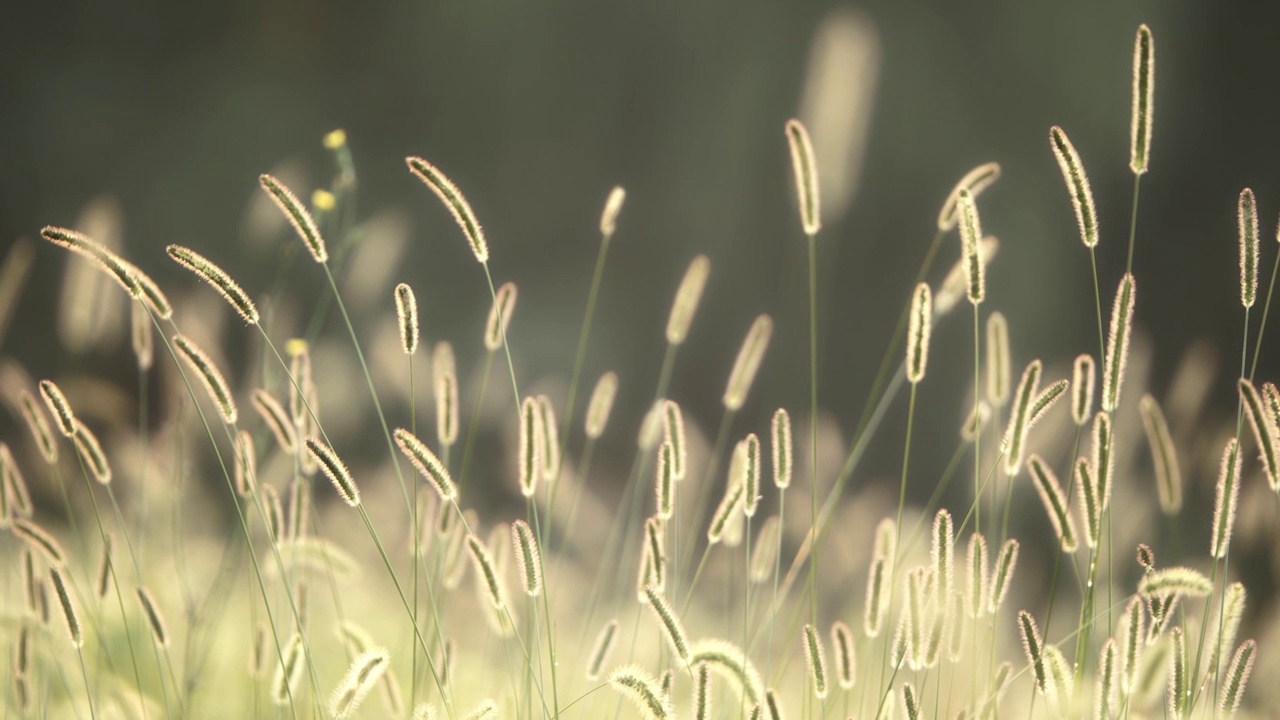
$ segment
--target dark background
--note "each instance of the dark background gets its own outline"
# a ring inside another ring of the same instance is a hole
[[[247,288],[270,286],[279,253],[244,242],[242,217],[260,173],[289,162],[319,187],[333,174],[320,138],[334,127],[346,128],[359,173],[361,213],[397,207],[410,213],[414,246],[399,274],[419,287],[438,338],[473,335],[488,309],[480,274],[449,217],[402,165],[407,154],[427,156],[462,186],[488,232],[495,278],[521,285],[519,370],[527,379],[568,372],[596,248],[598,211],[612,184],[629,190],[597,317],[587,378],[619,368],[628,416],[613,450],[623,456],[657,374],[670,295],[692,255],[711,255],[712,283],[671,391],[704,426],[714,426],[725,376],[743,332],[757,313],[770,311],[778,322],[773,348],[741,427],[760,429],[774,406],[785,403],[802,416],[807,396],[805,262],[782,126],[797,111],[812,33],[835,2],[319,2],[240,1],[211,3],[25,3],[0,26],[0,184],[0,248],[49,224],[72,225],[84,204],[102,192],[117,198],[124,212],[127,254],[168,288],[190,287],[190,279],[163,258],[162,244],[180,242],[217,256]],[[981,200],[985,228],[1003,241],[989,278],[989,306],[1009,314],[1018,369],[1034,356],[1064,360],[1097,348],[1088,265],[1046,137],[1050,124],[1065,126],[1085,160],[1100,208],[1103,303],[1107,307],[1122,266],[1131,198],[1128,152],[1131,52],[1137,24],[1151,25],[1158,53],[1152,170],[1143,185],[1138,242],[1139,326],[1157,345],[1154,387],[1162,388],[1184,348],[1202,336],[1234,359],[1241,326],[1236,290],[1235,201],[1242,186],[1257,190],[1264,232],[1263,293],[1271,262],[1280,191],[1276,177],[1276,8],[1258,3],[1144,1],[1060,3],[881,1],[858,5],[878,28],[882,58],[860,191],[849,213],[826,226],[820,237],[822,403],[850,433],[947,191],[966,170],[989,159],[1002,162],[1005,177]],[[922,473],[936,472],[952,449],[970,368],[967,320],[939,327],[921,418]],[[2,351],[50,373],[86,362],[60,354],[45,331],[64,257],[40,242],[32,282]],[[901,442],[894,430],[867,464],[868,473],[896,474]],[[1215,396],[1234,409],[1234,388],[1226,372]],[[1278,354],[1270,342],[1259,375],[1273,378]],[[310,268],[298,266],[298,284],[320,282]],[[951,239],[939,260],[944,270],[958,253]],[[120,356],[120,378],[131,377],[128,356]]]

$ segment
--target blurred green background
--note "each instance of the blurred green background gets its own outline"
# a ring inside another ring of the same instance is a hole
[[[771,312],[778,323],[772,350],[736,434],[760,429],[778,404],[802,416],[807,396],[805,258],[782,127],[800,108],[811,42],[824,16],[851,7],[875,28],[880,54],[860,187],[848,211],[828,221],[820,237],[821,402],[849,435],[933,230],[938,207],[959,176],[980,162],[999,161],[1005,177],[980,200],[985,229],[1003,242],[989,276],[988,307],[1009,315],[1017,369],[1036,355],[1062,362],[1097,347],[1089,267],[1046,136],[1052,123],[1066,128],[1090,172],[1103,228],[1098,257],[1106,308],[1123,265],[1133,183],[1128,163],[1131,52],[1138,23],[1152,26],[1157,56],[1155,133],[1138,224],[1138,325],[1157,345],[1153,389],[1162,391],[1181,353],[1197,338],[1209,338],[1228,367],[1237,360],[1241,323],[1237,294],[1235,201],[1244,185],[1257,190],[1264,233],[1263,283],[1269,273],[1280,192],[1274,171],[1280,140],[1274,131],[1277,9],[1257,4],[1155,1],[1062,3],[877,1],[851,6],[830,2],[293,2],[238,0],[214,3],[26,3],[0,27],[4,111],[0,115],[0,248],[49,224],[73,225],[86,202],[105,192],[122,207],[126,254],[170,289],[190,288],[193,281],[164,258],[162,245],[177,241],[212,255],[254,293],[274,282],[282,243],[255,245],[245,239],[244,211],[261,172],[290,167],[304,197],[334,174],[320,140],[331,128],[346,128],[358,170],[361,217],[389,209],[407,212],[413,242],[396,278],[416,285],[431,338],[451,338],[473,358],[488,303],[480,273],[449,216],[403,166],[404,155],[423,155],[447,172],[468,195],[488,233],[495,279],[522,287],[513,337],[522,378],[567,375],[598,242],[598,210],[614,183],[628,191],[602,294],[586,377],[617,368],[624,392],[612,452],[624,458],[657,376],[670,297],[689,260],[700,251],[711,256],[713,279],[671,392],[703,426],[715,427],[724,380],[742,335],[756,313]],[[939,327],[918,421],[921,475],[936,475],[951,452],[971,374],[967,310]],[[33,279],[2,349],[42,375],[88,366],[130,382],[132,361],[124,351],[109,358],[67,357],[47,333],[65,255],[38,243]],[[905,402],[899,402],[865,469],[868,476],[897,473]],[[1225,370],[1214,387],[1223,417],[1235,411],[1233,372]],[[1280,331],[1262,353],[1261,377],[1275,377]],[[293,287],[322,282],[312,267],[296,265]],[[934,281],[959,254],[953,237],[943,247]]]

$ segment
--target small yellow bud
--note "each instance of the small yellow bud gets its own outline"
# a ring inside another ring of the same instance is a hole
[[[331,150],[336,150],[345,146],[347,141],[345,130],[341,129],[336,129],[324,135],[323,143],[325,148]]]

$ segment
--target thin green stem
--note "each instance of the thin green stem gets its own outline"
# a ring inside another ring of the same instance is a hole
[[[818,510],[817,500],[818,490],[818,419],[817,334],[817,282],[816,259],[816,234],[808,234],[809,311],[809,341],[810,409],[811,517],[812,526],[817,528]],[[810,554],[808,588],[810,604],[810,622],[816,626],[817,622],[817,597],[816,568],[818,561],[819,547],[815,544]]]

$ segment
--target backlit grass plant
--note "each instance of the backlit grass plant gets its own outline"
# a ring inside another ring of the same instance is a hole
[[[614,418],[614,397],[639,371],[624,366],[589,375],[596,300],[608,290],[608,247],[643,207],[612,188],[598,223],[601,239],[563,395],[532,392],[508,332],[516,318],[517,286],[500,284],[504,239],[487,240],[478,215],[456,184],[424,158],[406,158],[409,173],[432,191],[478,259],[492,306],[472,338],[437,338],[423,317],[453,308],[409,277],[395,278],[377,312],[353,318],[336,277],[357,238],[355,161],[340,130],[325,137],[336,179],[307,203],[271,174],[258,182],[318,267],[294,268],[331,293],[312,318],[291,318],[273,288],[241,287],[228,254],[169,244],[167,256],[215,291],[184,285],[175,305],[144,271],[156,257],[127,258],[78,230],[46,226],[42,262],[62,262],[64,249],[93,264],[130,299],[130,344],[138,364],[137,423],[107,422],[92,377],[55,377],[21,360],[40,338],[22,338],[0,368],[0,393],[14,421],[0,443],[0,639],[6,646],[4,717],[559,718],[1100,718],[1268,716],[1280,693],[1247,682],[1267,643],[1243,636],[1280,634],[1280,622],[1250,618],[1248,579],[1230,559],[1235,533],[1261,534],[1274,549],[1280,506],[1280,395],[1272,378],[1255,376],[1276,274],[1259,297],[1259,200],[1246,188],[1237,201],[1243,327],[1235,423],[1196,430],[1221,445],[1213,513],[1191,513],[1183,483],[1203,463],[1175,443],[1175,431],[1205,400],[1163,405],[1132,373],[1144,309],[1137,292],[1138,189],[1151,164],[1155,41],[1145,24],[1135,36],[1130,166],[1135,178],[1125,267],[1099,267],[1096,247],[1106,241],[1081,153],[1060,126],[1051,128],[1044,163],[1056,159],[1090,264],[1098,339],[1071,361],[1014,349],[1015,326],[985,293],[999,244],[982,229],[1000,226],[999,213],[979,211],[1002,168],[989,162],[964,174],[946,199],[894,335],[875,346],[882,361],[843,465],[825,461],[818,373],[820,203],[823,150],[799,120],[786,121],[773,152],[789,154],[794,176],[776,179],[780,194],[793,184],[808,264],[807,394],[776,408],[753,405],[752,386],[778,348],[773,316],[738,314],[724,321],[747,332],[725,380],[720,419],[697,417],[670,389],[704,294],[716,292],[707,256],[693,257],[672,299],[657,387],[631,387],[647,401],[641,417]],[[972,345],[947,349],[974,378],[966,407],[927,409],[957,416],[957,437],[913,443],[918,395],[937,345],[933,329],[971,314]],[[858,466],[869,443],[903,449],[896,508],[872,519]],[[612,478],[591,465],[599,439],[640,428],[630,471]],[[344,431],[352,392],[367,393],[380,441],[366,449]],[[493,356],[501,349],[512,389],[495,415],[485,402]],[[911,471],[913,454],[956,446],[947,470],[932,478]],[[478,437],[494,430],[508,441],[498,461],[474,462]],[[330,364],[358,369],[350,388],[326,386]],[[340,343],[320,332],[329,306],[342,318]],[[880,422],[894,403],[907,407],[904,430]],[[206,315],[235,318],[225,346]],[[519,498],[524,512],[495,510],[494,496]],[[1246,502],[1267,519],[1238,529]],[[1105,328],[1104,286],[1118,282]],[[249,347],[255,359],[239,362],[229,347]],[[1183,383],[1207,382],[1194,364]],[[1166,557],[1156,540],[1179,535]],[[1263,310],[1251,342],[1251,310]],[[481,357],[479,373],[457,361]],[[525,299],[520,316],[541,312]],[[228,523],[207,508],[228,507]]]

